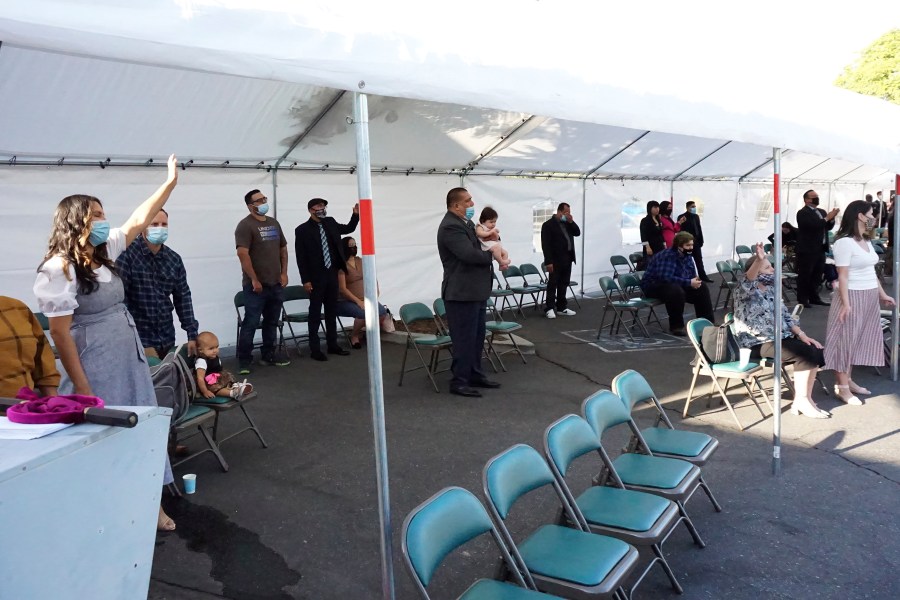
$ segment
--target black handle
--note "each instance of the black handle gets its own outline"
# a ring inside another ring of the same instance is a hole
[[[128,428],[134,428],[138,422],[137,414],[133,412],[115,409],[101,408],[89,408],[85,410],[85,422],[104,425]]]

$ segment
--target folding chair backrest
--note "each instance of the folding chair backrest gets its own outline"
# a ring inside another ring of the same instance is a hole
[[[601,289],[607,298],[609,300],[614,292],[618,291],[615,281],[611,277],[605,276],[601,276],[599,279],[599,284]]]
[[[726,262],[730,268],[732,273],[736,271],[744,271],[740,263],[732,259],[727,259]]]
[[[178,353],[168,353],[158,365],[150,367],[150,371],[157,400],[157,404],[162,407],[171,408],[173,412],[171,422],[176,423],[187,411],[193,398],[193,375],[190,369]]]
[[[746,271],[746,267],[749,262],[751,258],[752,257],[744,257],[746,258],[742,258],[738,261],[740,266],[742,270]]]
[[[631,421],[630,413],[617,395],[608,390],[601,390],[590,396],[582,402],[582,412],[585,419],[591,426],[598,438],[602,438],[603,433],[607,430],[620,424]]]
[[[240,291],[235,294],[233,301],[236,310],[245,307],[244,296],[244,291]]]
[[[533,448],[524,444],[517,444],[491,459],[485,466],[483,477],[485,494],[501,519],[506,519],[510,510],[517,500],[529,492],[546,485],[552,485],[555,479],[543,457]]]
[[[623,292],[627,293],[628,291],[640,286],[639,280],[636,276],[631,273],[624,273],[619,275],[618,279],[619,285]]]
[[[731,273],[731,268],[729,264],[725,261],[716,261],[716,267],[719,274],[725,277],[725,275]]]
[[[522,279],[525,284],[527,281],[521,272],[519,268],[514,265],[509,265],[506,270],[502,271],[504,279],[505,279],[508,285],[515,285],[514,283],[509,281],[514,277],[518,277]]]
[[[436,298],[433,302],[433,309],[434,313],[438,318],[442,320],[446,318],[446,309],[444,301],[442,298]]]
[[[639,402],[644,401],[651,402],[655,395],[645,378],[641,374],[636,371],[629,369],[621,373],[615,377],[612,383],[612,390],[621,400],[629,412],[633,411],[635,405]]]
[[[548,457],[561,475],[565,476],[569,467],[577,458],[597,450],[601,447],[597,435],[588,423],[582,418],[573,414],[569,414],[556,421],[547,428],[544,437],[545,449]]]
[[[49,331],[50,327],[49,320],[43,312],[36,312],[34,314],[41,326],[42,330]]]
[[[753,252],[749,246],[745,245],[737,245],[735,249],[737,255],[739,256],[743,254],[752,254],[752,251]]]
[[[301,300],[309,300],[310,298],[309,294],[302,285],[289,285],[284,290],[284,298],[283,302],[287,302]]]
[[[627,258],[621,255],[612,255],[610,258],[610,262],[614,269],[614,271],[616,266],[626,266],[630,271],[632,266]]]
[[[416,302],[407,304],[401,306],[399,311],[400,317],[405,326],[408,326],[416,322],[426,320],[434,322],[434,316],[431,310],[423,303]]]
[[[524,263],[519,266],[519,268],[522,276],[534,275],[538,276],[541,281],[543,281],[543,277],[541,273],[535,265],[530,263]]]
[[[703,350],[702,343],[702,333],[705,328],[713,325],[709,320],[702,318],[697,318],[688,322],[686,329],[689,338],[692,344],[705,362],[710,363],[709,358]]]
[[[412,573],[424,587],[429,584],[437,568],[446,556],[455,549],[481,534],[492,531],[493,525],[481,502],[470,492],[458,487],[452,487],[442,490],[413,510],[406,519],[403,525],[402,540],[402,552]]]
[[[495,288],[500,290],[505,289],[505,287],[501,281],[496,271],[492,269],[492,275],[497,287]]]

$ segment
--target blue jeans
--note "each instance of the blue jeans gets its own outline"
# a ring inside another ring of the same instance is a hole
[[[280,284],[264,285],[262,291],[258,293],[254,292],[251,284],[243,285],[244,298],[244,317],[242,321],[237,350],[237,354],[239,363],[250,363],[252,359],[253,344],[256,330],[260,325],[260,317],[262,317],[262,357],[268,356],[274,352],[277,338],[278,325],[281,315],[284,296],[284,289]]]
[[[336,305],[336,315],[343,317],[351,317],[357,319],[365,319],[365,311],[352,301],[340,299]],[[378,303],[378,313],[381,318],[386,314],[386,308],[380,303]]]

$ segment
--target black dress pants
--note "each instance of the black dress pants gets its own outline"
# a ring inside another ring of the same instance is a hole
[[[337,268],[333,267],[325,271],[324,275],[313,281],[313,288],[310,294],[308,325],[309,348],[312,353],[320,352],[320,342],[318,333],[322,319],[322,313],[324,308],[324,318],[326,333],[326,344],[329,349],[338,348],[336,326],[336,308],[339,290]]]
[[[816,301],[820,300],[818,290],[823,278],[825,263],[825,257],[823,252],[799,252],[796,254],[797,276],[797,295],[799,303],[806,304],[812,301]]]
[[[675,283],[662,283],[645,289],[646,296],[661,300],[665,303],[668,315],[670,329],[683,329],[685,325],[683,316],[685,303],[694,304],[696,317],[706,319],[714,323],[714,315],[709,291],[705,283],[695,289],[689,286],[685,286]]]
[[[451,380],[450,385],[451,390],[469,386],[474,382],[487,379],[482,369],[482,356],[485,338],[485,318],[487,305],[486,301],[455,301],[445,300],[445,306],[452,346]]]
[[[546,294],[545,311],[553,309],[560,311],[566,310],[567,306],[567,293],[569,284],[571,280],[572,263],[568,261],[563,262],[553,263],[553,272],[549,273]]]

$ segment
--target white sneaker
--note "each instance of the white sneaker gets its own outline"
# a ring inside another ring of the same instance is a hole
[[[554,319],[556,318],[556,314],[554,310],[550,309],[551,310],[547,310],[545,314],[546,318],[550,319]]]
[[[576,312],[572,310],[567,308],[567,309],[560,311],[558,311],[558,314],[568,316],[575,316]]]

